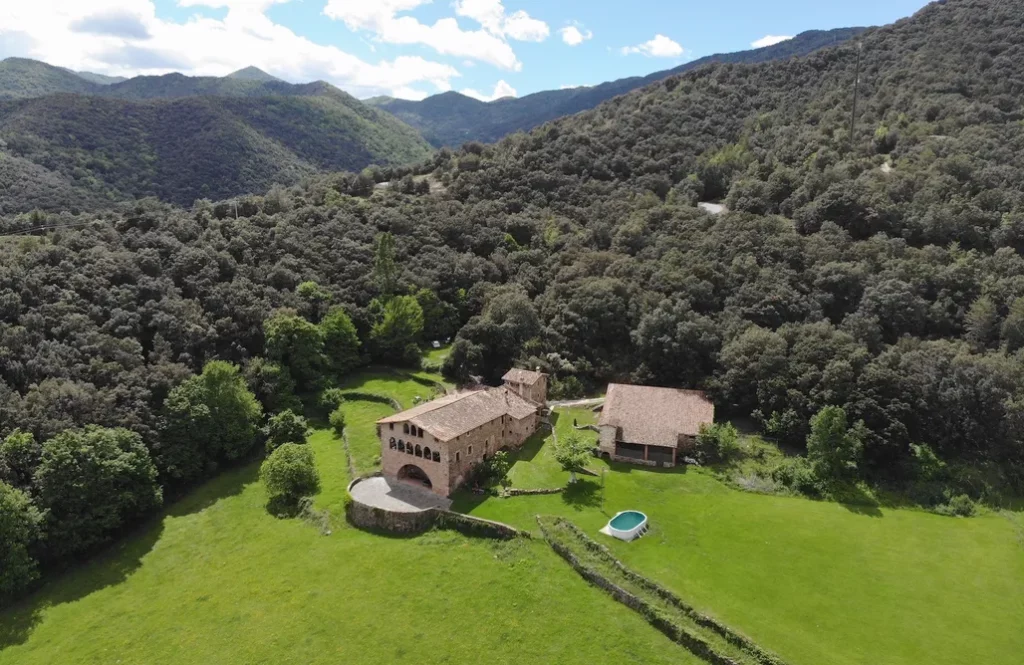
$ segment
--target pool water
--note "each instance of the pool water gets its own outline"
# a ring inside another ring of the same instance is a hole
[[[626,511],[615,517],[611,520],[610,525],[614,529],[622,531],[629,531],[639,526],[645,521],[646,517],[643,513],[636,511]]]

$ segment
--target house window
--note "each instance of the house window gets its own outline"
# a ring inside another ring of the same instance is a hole
[[[396,449],[397,447],[396,439],[393,437],[391,437],[389,442],[390,448],[391,449]]]
[[[424,435],[422,428],[419,428],[418,431],[418,436],[422,438]]]
[[[431,460],[431,449],[428,447],[424,447],[423,452],[423,458],[427,460]]]
[[[418,457],[422,458],[423,457],[423,453],[422,448],[418,443],[415,447],[415,456]]]
[[[432,460],[435,462],[440,462],[440,453],[436,451],[435,450],[432,454]]]
[[[409,424],[407,423],[403,423],[403,433],[407,434],[411,433],[409,431]]]
[[[468,454],[471,455],[472,455],[473,451],[473,447],[471,446],[469,446],[468,449]]]
[[[399,440],[397,444],[397,448],[399,452],[404,452],[405,450],[405,444],[403,440]]]
[[[409,455],[414,455],[414,447],[411,441],[406,446],[406,453]]]
[[[456,454],[456,462],[460,462],[460,452],[457,451]]]
[[[389,423],[389,429],[393,431],[394,429],[394,423]]]

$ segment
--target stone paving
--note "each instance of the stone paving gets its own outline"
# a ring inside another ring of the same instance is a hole
[[[364,504],[394,512],[420,512],[433,508],[448,510],[451,504],[449,499],[436,495],[429,491],[404,482],[389,480],[383,477],[377,476],[360,481],[351,488],[351,494],[354,499]]]

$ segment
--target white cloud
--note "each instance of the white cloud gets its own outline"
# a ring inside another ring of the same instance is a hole
[[[579,89],[593,87],[588,85],[578,85],[564,84],[560,86],[561,91],[562,90]]]
[[[550,29],[546,22],[531,17],[527,12],[520,10],[508,16],[501,0],[456,0],[454,4],[456,15],[472,19],[481,25],[485,30],[493,35],[520,41],[542,42],[550,36]]]
[[[453,66],[415,56],[405,56],[370,63],[336,47],[316,43],[269,19],[264,12],[270,5],[289,0],[178,0],[182,6],[212,6],[229,10],[222,19],[195,16],[181,23],[157,18],[152,0],[33,0],[29,2],[0,2],[0,58],[12,55],[35,58],[57,65],[112,75],[163,74],[173,70],[192,75],[223,75],[251,64],[289,81],[324,79],[361,98],[380,94],[421,96],[424,83],[439,91],[451,90],[451,80],[460,74]]]
[[[509,84],[505,80],[500,80],[496,85],[493,93],[489,95],[479,92],[474,89],[467,88],[462,90],[461,93],[467,96],[472,97],[481,101],[488,102],[507,97],[517,97],[517,91]]]
[[[623,47],[620,52],[625,55],[634,54],[640,54],[650,57],[678,57],[684,55],[684,50],[682,46],[673,40],[661,34],[657,34],[654,38],[642,44],[635,46]]]
[[[583,29],[576,25],[570,25],[559,30],[564,43],[570,46],[576,46],[592,38],[593,34],[591,31]]]
[[[476,59],[507,70],[519,71],[522,66],[511,47],[502,37],[487,30],[461,30],[455,18],[442,18],[430,26],[411,16],[398,16],[431,1],[426,0],[329,0],[322,12],[330,18],[343,21],[350,30],[365,30],[373,33],[379,41],[391,44],[406,45],[420,44],[431,48],[443,55]],[[266,0],[248,0],[254,2]]]
[[[791,36],[786,36],[766,35],[766,36],[751,43],[751,47],[756,48],[761,48],[774,45],[794,38]]]

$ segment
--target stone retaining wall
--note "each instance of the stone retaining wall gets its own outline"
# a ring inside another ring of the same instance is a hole
[[[530,532],[522,531],[506,524],[441,509],[433,508],[418,512],[394,512],[362,503],[351,496],[351,489],[364,478],[358,478],[349,483],[346,501],[346,517],[353,526],[371,532],[409,536],[421,534],[433,528],[453,530],[471,537],[482,537],[496,539],[511,539],[517,537],[531,538]]]

